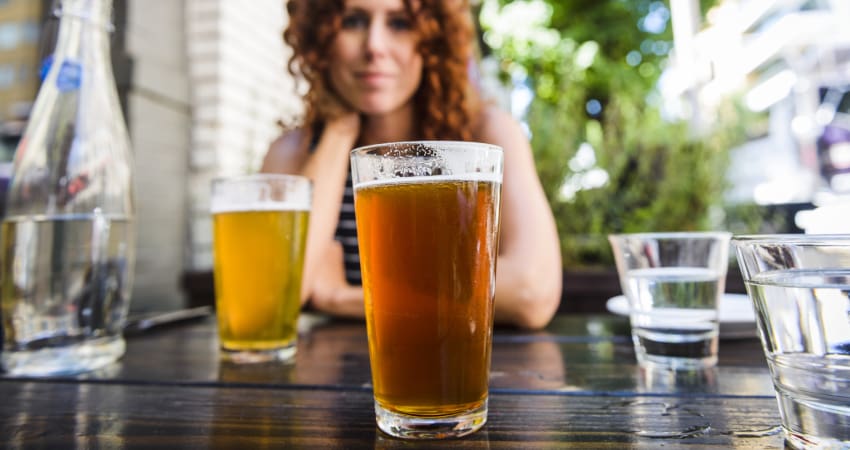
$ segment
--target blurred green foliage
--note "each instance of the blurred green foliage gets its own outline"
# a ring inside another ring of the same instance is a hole
[[[668,5],[661,1],[639,0],[485,0],[481,17],[486,40],[490,42],[506,82],[522,82],[534,93],[526,117],[539,174],[557,221],[565,267],[614,265],[606,235],[612,233],[650,231],[687,231],[725,228],[724,196],[729,150],[745,139],[743,109],[730,102],[723,105],[711,129],[696,135],[687,122],[663,119],[656,86],[673,43]],[[536,21],[514,29],[499,26],[497,15],[518,18],[517,3],[537,9]],[[735,210],[737,223],[757,227],[758,216],[743,206]],[[704,11],[715,2],[702,1],[701,7]]]

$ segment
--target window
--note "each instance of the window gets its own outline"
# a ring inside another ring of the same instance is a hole
[[[0,25],[0,49],[8,49],[13,48],[17,46],[19,40],[18,25],[17,23],[5,23]]]
[[[40,33],[40,27],[38,23],[31,21],[27,21],[19,24],[19,39],[26,43],[37,43],[39,39]]]
[[[9,22],[0,24],[0,49],[11,49],[23,43],[37,43],[39,38],[39,25],[31,21],[17,23],[15,22]]]
[[[15,83],[16,77],[16,69],[15,65],[9,64],[2,64],[0,67],[0,88],[6,88]]]

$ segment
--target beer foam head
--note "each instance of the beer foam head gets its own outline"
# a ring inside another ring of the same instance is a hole
[[[475,181],[490,182],[498,184],[502,183],[502,178],[500,174],[490,173],[466,173],[468,174],[452,175],[418,176],[406,177],[400,177],[366,181],[358,183],[353,188],[359,189],[376,186],[424,183],[449,182],[454,181]]]
[[[355,188],[392,183],[405,184],[414,183],[460,181],[479,181],[501,183],[504,159],[503,150],[498,146],[477,142],[451,141],[412,141],[377,144],[358,148],[351,151],[351,170]]]
[[[211,206],[211,214],[227,213],[234,212],[269,211],[309,211],[309,204],[305,202],[283,201],[242,202],[233,202],[226,199],[221,199],[217,200],[213,200]]]
[[[310,210],[312,190],[310,181],[303,177],[290,175],[272,174],[255,174],[238,177],[217,179],[212,181],[212,191],[210,209],[213,214],[227,212],[254,211],[306,211]]]

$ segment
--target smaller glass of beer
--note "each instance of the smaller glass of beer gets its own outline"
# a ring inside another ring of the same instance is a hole
[[[212,184],[211,209],[213,220],[214,272],[216,305],[221,353],[224,359],[235,362],[291,361],[295,356],[302,272],[311,198],[311,182],[304,177],[285,175],[262,174],[214,180]]]
[[[404,438],[442,438],[463,436],[481,428],[487,420],[488,390],[503,161],[502,148],[478,143],[424,141],[383,144],[355,149],[352,153],[352,174],[376,415],[378,428],[391,435]]]

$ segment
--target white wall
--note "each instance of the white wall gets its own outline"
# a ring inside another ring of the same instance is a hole
[[[128,0],[126,40],[127,52],[133,62],[132,84],[128,96],[128,118],[135,162],[135,183],[137,226],[137,254],[134,287],[131,305],[132,310],[164,310],[181,308],[183,300],[178,282],[185,262],[187,207],[190,114],[184,26],[184,0]]]
[[[183,306],[184,299],[178,283],[183,272],[211,270],[211,224],[209,214],[209,185],[211,178],[257,171],[270,142],[280,133],[277,120],[299,113],[302,104],[294,93],[291,78],[286,70],[287,51],[282,41],[285,13],[283,0],[127,0],[126,52],[133,61],[131,86],[128,98],[128,118],[135,160],[135,178],[137,222],[137,257],[132,309],[136,311],[177,309]]]
[[[187,267],[193,270],[210,269],[212,264],[211,244],[212,240],[209,213],[209,182],[215,177],[249,173],[258,170],[269,143],[281,133],[276,121],[299,112],[301,103],[293,92],[291,78],[286,70],[286,62],[289,55],[282,41],[282,33],[285,22],[284,1],[280,0],[186,0],[186,29],[192,114],[189,175],[190,223],[190,243]]]

